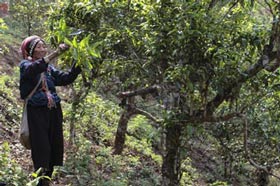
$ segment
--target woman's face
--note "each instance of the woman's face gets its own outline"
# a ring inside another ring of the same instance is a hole
[[[47,53],[47,47],[45,43],[41,41],[39,41],[36,46],[33,53],[33,60],[35,60],[45,57],[45,56]]]

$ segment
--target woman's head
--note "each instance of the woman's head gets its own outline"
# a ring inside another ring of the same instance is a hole
[[[24,59],[32,60],[36,60],[41,58],[45,56],[47,53],[47,48],[45,43],[43,39],[38,36],[34,35],[35,36],[30,36],[24,39],[21,45],[21,52]]]

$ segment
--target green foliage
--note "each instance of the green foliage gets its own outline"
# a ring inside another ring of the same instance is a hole
[[[131,184],[136,185],[134,186],[141,185],[159,185],[160,178],[158,174],[158,173],[153,169],[158,168],[156,164],[150,164],[154,162],[147,157],[143,157],[131,154],[129,154],[126,156],[113,156],[111,155],[111,151],[106,155],[103,153],[98,153],[98,150],[96,156],[96,161],[97,165],[101,165],[102,164],[103,169],[109,174],[111,178],[119,180],[117,183],[121,181],[122,179],[122,184],[130,185]],[[102,184],[106,185],[105,183],[108,183],[108,181],[104,181],[106,182]],[[114,182],[110,180],[111,184],[112,183]]]
[[[19,113],[21,113],[21,103],[19,103],[17,98],[20,98],[16,95],[18,95],[17,84],[18,77],[14,77],[18,74],[16,73],[11,75],[4,72],[1,73],[0,82],[0,98],[1,104],[0,108],[1,110],[0,123],[4,123],[6,128],[12,130],[10,131],[14,131],[14,130],[13,126],[17,125],[17,122],[16,122],[19,118]]]
[[[59,43],[65,43],[71,46],[70,50],[65,56],[66,61],[72,61],[67,58],[75,59],[79,65],[83,68],[83,72],[86,76],[90,76],[93,69],[97,69],[98,65],[97,60],[101,57],[100,50],[101,41],[97,40],[94,36],[94,33],[88,31],[78,27],[73,27],[74,19],[73,22],[69,23],[69,19],[72,18],[67,15],[63,16],[58,16],[54,14],[54,10],[50,10],[53,16],[49,18],[49,22],[48,23],[50,28],[50,32],[48,34],[48,38],[52,45],[58,46]],[[83,4],[77,2],[78,10],[76,11],[81,11],[80,8],[83,9],[83,8],[79,6]],[[68,6],[72,8],[73,3],[70,2]],[[57,23],[56,19],[60,19]]]
[[[8,142],[5,142],[0,144],[0,152],[1,150],[0,159],[0,182],[3,182],[10,186],[25,186],[25,183],[27,183],[27,176],[23,170],[21,168],[16,162],[16,161],[12,159],[11,154],[10,146],[9,146]]]
[[[84,143],[78,143],[78,147],[71,149],[67,149],[67,157],[65,165],[65,170],[63,171],[70,175],[74,178],[78,185],[88,185],[85,183],[93,183],[92,177],[91,174],[93,170],[91,170],[93,156],[91,151],[90,150],[90,143],[86,141],[81,141]]]
[[[180,185],[186,185],[186,186],[190,185],[194,185],[196,179],[197,180],[199,177],[199,175],[197,171],[191,164],[191,160],[190,158],[186,158],[182,163],[182,177],[180,181]]]
[[[144,155],[149,156],[155,161],[160,164],[161,162],[162,164],[162,159],[160,155],[155,154],[154,150],[155,151],[160,151],[160,143],[161,129],[155,129],[152,125],[147,119],[142,116],[137,116],[130,121],[128,128],[127,145],[129,149],[133,149],[144,154]]]
[[[75,117],[79,124],[75,126],[77,131],[77,135],[84,135],[95,143],[105,143],[112,144],[112,140],[114,136],[115,129],[118,118],[119,110],[117,106],[111,102],[106,100],[103,100],[101,96],[100,96],[95,93],[90,93],[80,104],[79,109],[75,112]],[[65,115],[65,119],[67,123],[73,114],[70,109],[70,105],[66,105]]]
[[[41,35],[45,33],[44,24],[45,16],[47,15],[47,11],[51,4],[47,2],[43,1],[33,0],[24,0],[26,1],[18,0],[12,0],[9,6],[10,11],[9,24],[12,28],[20,28],[24,34],[25,35],[29,36],[30,35]]]
[[[3,19],[1,17],[0,20],[0,37],[4,31],[8,29],[8,28]],[[0,55],[4,54],[4,50],[5,50],[4,46],[1,46],[0,49]]]
[[[208,9],[204,0],[199,3],[192,1],[187,2],[173,1],[168,4],[163,2],[131,1],[129,5],[126,1],[101,1],[78,1],[68,1],[58,10],[54,9],[49,23],[52,30],[50,34],[56,42],[63,40],[74,46],[71,54],[83,64],[86,71],[93,68],[112,77],[118,77],[122,84],[119,88],[123,90],[139,87],[144,87],[160,83],[176,83],[176,92],[180,92],[181,96],[187,100],[186,105],[195,109],[201,108],[205,102],[205,89],[209,100],[220,90],[237,76],[254,61],[258,54],[257,50],[261,48],[266,41],[268,26],[262,23],[267,20],[254,19],[249,13],[251,8],[240,4],[230,9],[231,5],[224,4]],[[69,39],[69,34],[78,30],[83,31],[73,39]],[[85,40],[83,46],[77,44]]]
[[[3,30],[9,29],[8,28],[3,19],[1,17],[0,20],[0,31],[2,34]]]
[[[140,156],[136,155],[120,156],[112,155],[112,151],[111,147],[107,147],[102,145],[96,146],[93,142],[89,141],[84,138],[80,137],[76,147],[66,150],[67,158],[64,172],[67,173],[68,177],[72,177],[72,184],[76,183],[80,185],[89,185],[93,184],[105,186],[126,185],[132,184],[136,186],[145,184],[150,185],[159,185],[159,177],[158,173],[154,171],[154,167],[158,167],[155,165],[150,165],[151,160],[143,161],[140,165],[139,160]]]

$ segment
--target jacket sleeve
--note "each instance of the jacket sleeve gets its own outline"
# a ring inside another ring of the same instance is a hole
[[[81,68],[75,64],[74,64],[70,70],[71,71],[65,72],[58,70],[52,66],[51,67],[51,74],[54,79],[54,82],[55,86],[64,86],[72,83],[77,77],[80,73],[81,72]]]
[[[48,65],[43,59],[39,59],[39,60],[32,62],[28,60],[25,60],[21,61],[20,66],[20,83],[19,87],[20,91],[20,95],[22,99],[25,99],[32,90],[33,90],[40,78],[40,74],[46,70],[48,66]]]
[[[33,62],[27,60],[23,60],[20,65],[21,74],[21,78],[26,79],[34,79],[39,74],[47,70],[48,66],[48,63],[44,63],[46,62],[42,59],[40,59]]]

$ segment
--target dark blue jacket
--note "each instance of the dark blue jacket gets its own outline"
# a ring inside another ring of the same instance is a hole
[[[81,71],[80,67],[73,66],[69,72],[63,72],[57,69],[53,66],[47,63],[42,59],[40,59],[33,62],[26,60],[22,60],[20,64],[20,85],[19,87],[20,91],[20,95],[22,99],[26,99],[30,92],[34,89],[40,78],[42,72],[44,72],[46,76],[47,82],[48,87],[55,102],[58,103],[60,102],[60,99],[56,92],[55,86],[64,86],[72,83],[76,79],[78,75]],[[42,89],[42,84],[40,84],[38,88],[31,98],[29,99],[28,104],[30,106],[48,106],[48,100],[46,94]]]

